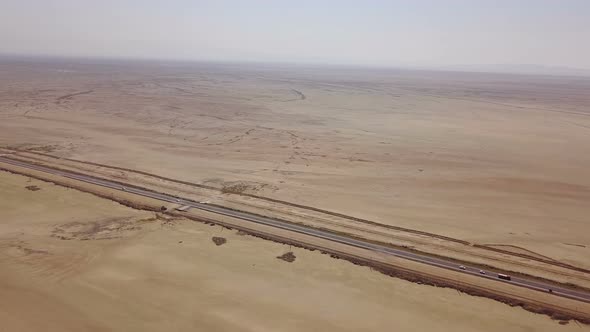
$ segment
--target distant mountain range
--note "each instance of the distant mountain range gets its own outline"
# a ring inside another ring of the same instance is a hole
[[[529,74],[543,75],[586,76],[590,76],[590,69],[575,68],[559,66],[551,66],[527,64],[486,64],[484,65],[459,65],[443,66],[429,67],[429,69],[456,71],[483,72],[500,73]]]

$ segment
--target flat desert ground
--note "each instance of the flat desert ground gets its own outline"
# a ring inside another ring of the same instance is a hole
[[[44,152],[53,155],[150,172],[176,179],[222,187],[238,185],[246,192],[325,209],[382,223],[435,233],[476,243],[518,247],[577,266],[590,268],[590,172],[590,78],[473,73],[245,64],[211,64],[5,59],[0,62],[0,146]],[[449,331],[500,330],[528,331],[580,329],[574,323],[562,326],[543,316],[453,291],[408,283],[317,253],[289,247],[186,220],[170,220],[72,190],[2,172],[1,188],[3,217],[0,222],[0,290],[2,297],[0,316],[14,330],[161,330],[165,328],[217,330],[275,331],[280,330],[391,330],[422,331],[449,327]],[[275,257],[292,250],[297,259],[290,264]],[[214,236],[227,238],[227,243],[218,247],[210,239]],[[42,189],[35,191],[24,188],[33,185]]]
[[[427,331],[431,330],[460,331],[589,331],[588,326],[572,323],[561,325],[545,316],[531,313],[488,299],[469,296],[453,290],[420,285],[388,276],[318,252],[295,248],[185,219],[171,219],[125,207],[111,201],[49,183],[3,172],[0,176],[0,207],[4,212],[0,228],[0,320],[5,331],[160,331],[173,329],[177,331],[392,331]],[[293,252],[296,260],[289,262],[275,258]],[[223,238],[227,242],[218,246],[212,241],[213,237]]]

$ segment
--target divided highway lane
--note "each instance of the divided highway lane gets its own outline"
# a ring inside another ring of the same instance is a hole
[[[139,195],[167,202],[184,205],[221,215],[237,218],[255,223],[312,236],[355,247],[374,251],[413,261],[480,277],[544,292],[551,290],[552,294],[576,300],[590,303],[590,294],[585,292],[577,291],[541,282],[514,277],[510,280],[499,279],[497,273],[490,271],[485,271],[468,266],[462,267],[452,261],[384,246],[336,234],[329,232],[291,223],[285,221],[229,209],[218,206],[199,203],[194,201],[131,186],[127,186],[105,179],[58,170],[48,167],[28,163],[0,156],[0,162],[64,177],[109,188]]]

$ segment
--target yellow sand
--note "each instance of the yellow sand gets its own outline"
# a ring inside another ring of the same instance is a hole
[[[0,225],[0,320],[7,331],[160,331],[164,330],[253,331],[425,331],[433,330],[464,331],[574,331],[590,330],[586,325],[581,328],[575,323],[562,326],[544,316],[534,314],[487,299],[468,296],[449,289],[441,289],[409,283],[328,256],[267,241],[183,219],[171,220],[154,218],[152,213],[135,211],[103,199],[35,180],[2,172],[0,176],[0,208],[3,212]],[[294,252],[296,260],[290,264],[275,257],[290,251]],[[211,240],[213,236],[224,237],[228,242],[218,247]],[[25,186],[37,186],[41,190],[29,191]]]

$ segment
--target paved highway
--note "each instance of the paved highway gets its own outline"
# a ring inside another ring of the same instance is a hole
[[[491,271],[487,271],[467,266],[461,266],[452,261],[384,246],[336,234],[329,232],[291,223],[286,221],[270,218],[217,206],[200,203],[194,201],[135,187],[131,185],[125,185],[105,179],[58,170],[48,167],[28,163],[0,156],[0,162],[64,177],[109,188],[139,195],[167,202],[188,206],[221,215],[237,218],[255,223],[312,236],[347,245],[386,254],[405,259],[480,277],[548,293],[551,288],[551,294],[590,303],[590,293],[570,289],[532,280],[513,277],[509,280],[499,279],[498,274]]]

